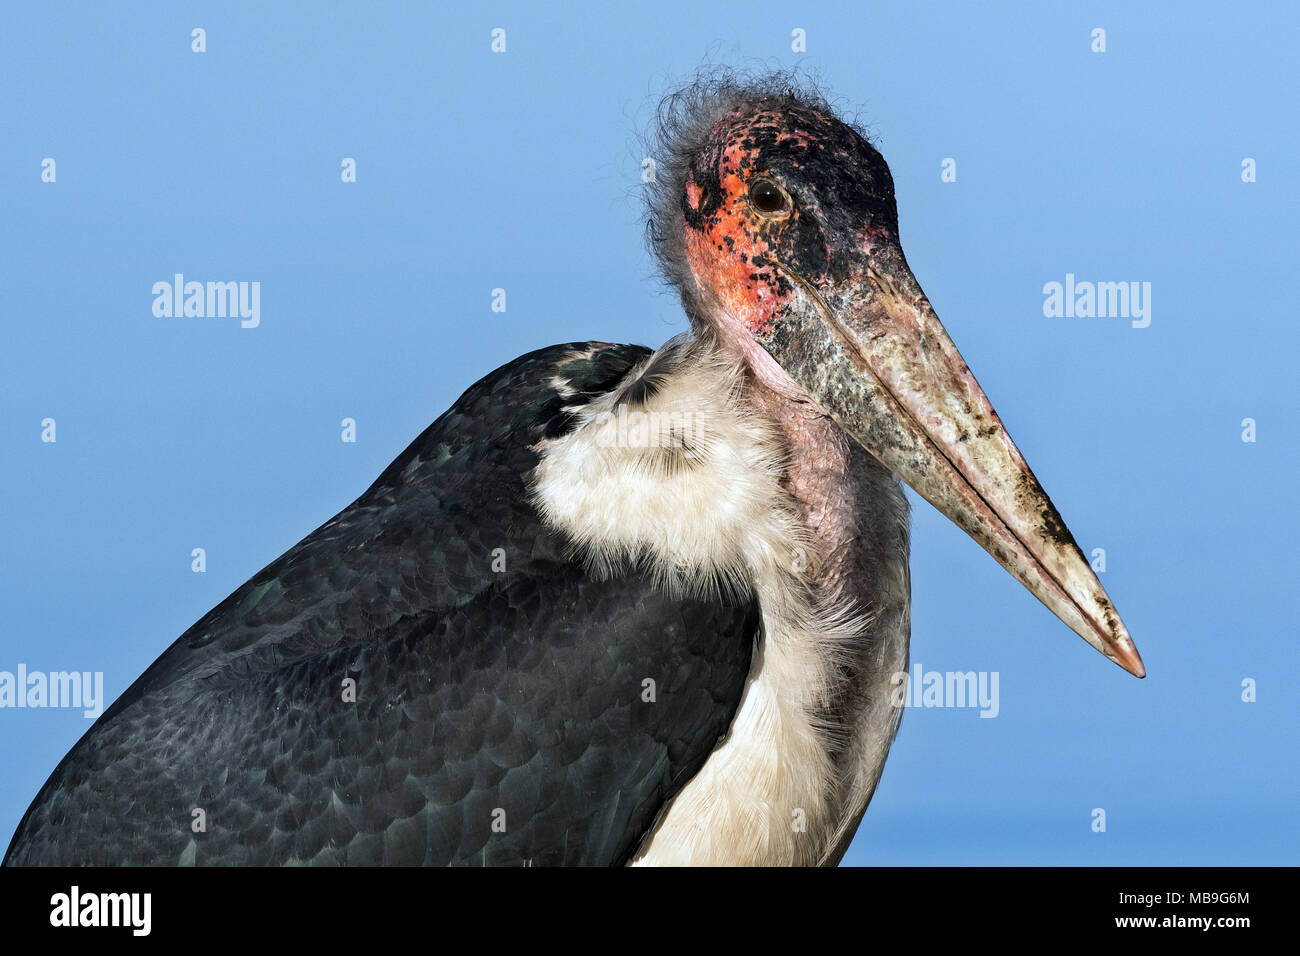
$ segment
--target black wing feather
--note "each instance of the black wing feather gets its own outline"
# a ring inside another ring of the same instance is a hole
[[[619,864],[632,856],[664,803],[697,771],[726,730],[739,702],[759,619],[755,601],[672,599],[636,570],[605,580],[594,579],[527,501],[526,478],[538,461],[533,445],[572,426],[566,398],[551,383],[557,374],[586,396],[614,389],[647,350],[587,343],[531,352],[482,379],[404,451],[359,499],[247,582],[188,630],[104,713],[55,770],[20,823],[5,864]],[[344,700],[344,678],[356,681],[356,701]],[[654,680],[654,701],[643,700],[644,680]]]

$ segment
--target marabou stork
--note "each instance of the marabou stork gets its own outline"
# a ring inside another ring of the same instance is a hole
[[[1127,671],[1143,677],[1141,658],[1103,588],[931,308],[901,251],[891,173],[879,152],[820,97],[779,77],[703,80],[664,101],[647,235],[669,281],[678,287],[692,330],[657,349],[589,342],[541,349],[486,375],[408,447],[360,498],[269,565],[184,633],[98,720],[55,770],[20,822],[6,864],[834,864],[842,857],[871,797],[899,722],[895,676],[907,671],[909,628],[908,513],[900,478],[967,532],[1069,627]]]

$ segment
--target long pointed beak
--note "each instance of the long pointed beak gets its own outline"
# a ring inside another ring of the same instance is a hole
[[[839,288],[820,291],[786,265],[775,263],[795,288],[786,311],[759,342],[794,381],[883,464],[970,535],[1059,618],[1096,649],[1135,676],[1145,677],[1145,669],[1134,643],[1096,575],[938,319],[896,244],[873,250],[866,275]]]

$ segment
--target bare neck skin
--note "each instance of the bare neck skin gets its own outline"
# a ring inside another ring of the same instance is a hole
[[[855,485],[851,472],[852,460],[846,434],[811,401],[778,393],[754,377],[748,395],[754,407],[779,428],[788,457],[786,485],[798,505],[802,522],[810,533],[821,573],[818,582],[819,598],[831,604],[849,597],[845,590],[855,545],[856,523],[854,519]]]
[[[788,458],[786,481],[818,553],[817,593],[827,608],[853,602],[860,611],[871,611],[881,626],[902,628],[905,642],[910,587],[907,576],[908,530],[907,505],[897,478],[858,445],[809,397],[750,335],[744,324],[715,304],[702,310],[706,320],[695,323],[725,352],[745,367],[746,399],[780,430]],[[867,675],[847,675],[862,687]],[[901,593],[898,579],[901,567]]]
[[[858,532],[854,507],[858,491],[848,437],[836,423],[798,387],[765,351],[746,336],[738,348],[746,367],[747,397],[754,409],[779,428],[787,456],[786,485],[798,505],[802,522],[810,533],[819,570],[817,586],[819,597],[828,607],[852,597],[851,584]],[[723,343],[723,347],[735,350],[737,343]]]
[[[836,770],[835,799],[839,802],[840,831],[826,861],[836,864],[845,852],[877,784],[901,715],[890,694],[895,675],[908,669],[910,598],[908,505],[896,477],[846,435],[750,335],[744,322],[732,316],[703,285],[696,283],[697,303],[686,302],[693,326],[746,368],[746,398],[780,430],[788,457],[786,481],[817,554],[816,596],[823,607],[870,615],[862,641],[837,663],[836,687],[820,722],[832,730],[825,743]]]
[[[786,482],[815,547],[819,572],[814,586],[821,606],[869,613],[870,621],[861,643],[839,664],[838,687],[829,703],[826,724],[839,729],[826,741],[840,781],[838,789],[846,828],[829,860],[836,863],[846,849],[879,778],[901,713],[892,705],[893,676],[907,668],[910,606],[908,507],[897,478],[858,445],[803,392],[757,344],[746,338],[739,348],[747,368],[747,400],[780,430],[788,457]]]

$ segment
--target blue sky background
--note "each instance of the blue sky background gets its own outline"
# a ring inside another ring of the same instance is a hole
[[[238,585],[357,496],[393,457],[473,381],[518,354],[550,343],[590,339],[658,344],[686,325],[674,296],[662,292],[640,241],[640,132],[658,96],[706,62],[753,68],[803,66],[866,125],[894,170],[904,250],[936,309],[1085,550],[1106,548],[1105,583],[1144,654],[1150,677],[1138,682],[1093,652],[932,507],[914,498],[912,658],[927,669],[998,671],[1001,701],[996,720],[969,710],[910,710],[847,864],[1297,864],[1298,850],[1296,551],[1296,271],[1300,137],[1295,90],[1296,6],[1191,4],[1155,13],[1126,4],[662,3],[651,5],[495,4],[460,13],[441,4],[21,4],[6,11],[0,55],[0,670],[101,670],[113,699],[179,634]],[[90,723],[76,710],[0,710],[0,846],[52,768]],[[261,281],[261,327],[241,330],[236,319],[155,319],[150,286],[177,271],[195,279]],[[1044,318],[1042,286],[1070,272],[1082,279],[1152,282],[1152,321]],[[357,158],[358,183],[340,183],[341,158]],[[191,573],[191,548],[207,548],[208,573]],[[340,442],[341,418],[358,420],[358,443]],[[491,28],[507,29],[507,53],[489,52]],[[42,418],[57,419],[57,444],[40,442]],[[1108,52],[1090,53],[1092,28],[1106,28]],[[190,52],[193,27],[207,29],[207,53]],[[958,182],[939,181],[944,157],[957,159]],[[41,183],[42,158],[57,160],[57,183]],[[1242,158],[1257,160],[1258,182],[1241,182]],[[1258,681],[1258,702],[1241,702],[1243,678]],[[507,312],[490,311],[494,287],[507,289]],[[792,29],[806,30],[807,53],[791,53]],[[1091,832],[1094,807],[1106,808],[1107,833]],[[1257,420],[1258,442],[1240,440],[1245,417]]]

